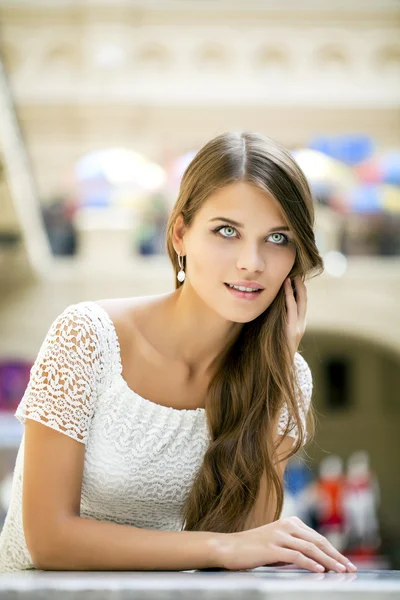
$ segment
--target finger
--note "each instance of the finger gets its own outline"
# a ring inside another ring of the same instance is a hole
[[[301,568],[309,570],[315,572],[321,573],[325,571],[325,567],[312,559],[310,557],[306,556],[299,551],[293,550],[286,548],[278,548],[277,556],[281,561],[294,564]]]
[[[317,532],[312,528],[307,525],[302,521],[300,519],[296,519],[294,523],[295,527],[297,526],[304,530],[308,532],[308,535],[312,536],[312,541],[318,545],[328,549],[336,559],[346,565],[349,563],[349,560],[343,555],[331,544],[327,538]],[[299,535],[305,539],[306,539],[302,533]]]
[[[295,299],[297,307],[297,314],[302,323],[305,319],[307,310],[307,289],[305,285],[300,276],[295,276],[294,281],[296,290],[296,294],[297,298]]]
[[[294,294],[292,290],[294,300],[296,303],[296,312],[297,316],[301,323],[305,321],[307,310],[307,289],[305,285],[300,276],[301,275],[295,275],[297,276],[293,279],[293,283],[295,288],[296,296]]]
[[[348,569],[354,571],[355,569],[351,562],[343,555],[323,536],[318,533],[313,529],[309,527],[299,519],[298,522],[294,523],[294,526],[290,533],[294,536],[302,539],[307,542],[311,542],[337,562],[341,563]]]
[[[297,319],[297,305],[290,280],[288,277],[285,281],[285,294],[288,316],[288,323],[295,323]]]
[[[293,549],[299,551],[306,556],[321,564],[329,570],[332,570],[339,573],[343,573],[347,570],[347,566],[338,561],[329,554],[317,546],[312,540],[308,541],[292,536],[287,536],[290,538],[285,543]]]

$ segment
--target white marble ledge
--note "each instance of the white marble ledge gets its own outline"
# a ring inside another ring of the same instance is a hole
[[[347,573],[341,574],[333,573],[319,574],[301,570],[262,567],[248,571],[193,571],[173,572],[169,571],[95,572],[74,572],[28,571],[0,575],[0,600],[16,600],[20,598],[27,600],[81,600],[125,600],[133,598],[147,600],[171,600],[187,598],[191,600],[203,599],[214,600],[242,599],[251,600],[307,600],[311,599],[338,600],[354,599],[363,600],[400,599],[400,571],[384,571],[360,570],[354,574]]]

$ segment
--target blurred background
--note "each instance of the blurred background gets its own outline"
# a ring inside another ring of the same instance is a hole
[[[316,239],[326,267],[324,275],[308,282],[307,331],[299,348],[311,367],[314,381],[313,399],[318,421],[315,441],[290,463],[286,476],[285,514],[296,514],[324,533],[358,565],[400,569],[400,4],[398,0],[141,0],[0,0],[0,529],[9,503],[11,478],[23,429],[13,415],[27,385],[30,369],[53,319],[70,304],[84,300],[163,293],[174,289],[174,276],[164,246],[165,223],[178,191],[181,174],[199,147],[216,135],[228,130],[257,130],[276,139],[290,149],[313,189],[316,207]]]

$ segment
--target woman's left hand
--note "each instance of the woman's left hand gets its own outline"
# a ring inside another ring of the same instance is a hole
[[[294,278],[297,299],[295,299],[291,283],[289,278],[286,279],[284,284],[287,310],[287,322],[286,331],[290,350],[293,359],[306,329],[307,294],[306,286],[299,275]]]

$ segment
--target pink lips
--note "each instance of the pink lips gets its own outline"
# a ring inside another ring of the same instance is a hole
[[[261,294],[263,290],[261,290],[257,292],[246,292],[230,288],[228,284],[225,284],[225,286],[229,292],[233,294],[236,298],[245,300],[250,301],[255,300]],[[254,287],[252,286],[245,286],[248,287]]]
[[[264,288],[259,282],[255,281],[251,281],[241,280],[242,281],[233,282],[229,282],[229,285],[232,285],[244,287],[263,290]]]

